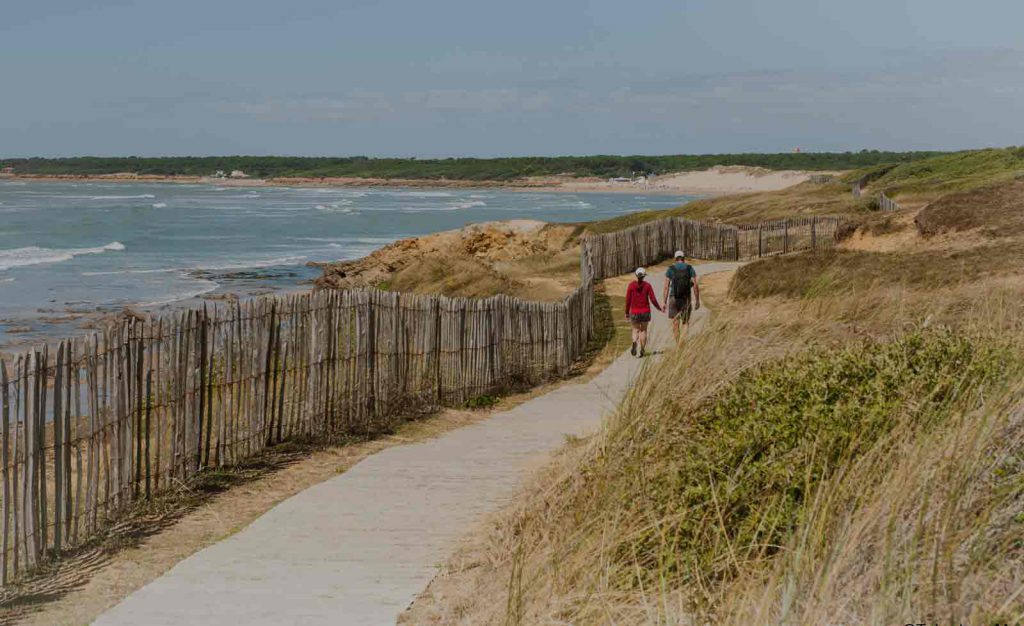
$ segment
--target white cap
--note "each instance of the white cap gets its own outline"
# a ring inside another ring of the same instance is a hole
[[[676,258],[685,257],[685,253],[681,250],[677,250],[674,254],[674,258]]]
[[[639,267],[635,270],[635,274],[638,276],[646,276],[647,272],[644,267]]]

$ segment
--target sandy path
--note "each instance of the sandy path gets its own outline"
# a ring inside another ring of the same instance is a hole
[[[391,448],[367,458],[348,471],[288,499],[233,536],[187,558],[158,579],[134,593],[94,622],[100,626],[344,624],[364,626],[392,624],[431,580],[458,540],[484,514],[497,509],[518,488],[526,471],[564,443],[566,436],[594,432],[604,414],[615,407],[645,361],[624,354],[590,382],[567,385],[485,420],[425,442]],[[670,336],[667,319],[656,314],[652,327],[652,346],[663,346]],[[700,275],[735,268],[735,263],[715,263],[696,266]],[[708,312],[702,310],[695,315],[694,329],[700,326]]]

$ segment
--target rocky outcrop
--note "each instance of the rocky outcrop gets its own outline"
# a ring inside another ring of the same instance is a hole
[[[361,259],[324,264],[310,264],[322,268],[323,275],[315,281],[316,287],[337,289],[377,285],[388,282],[393,275],[424,259],[472,258],[491,264],[514,261],[539,254],[558,252],[573,244],[578,233],[575,227],[568,225],[555,225],[533,220],[511,220],[500,222],[490,222],[470,225],[461,229],[401,240],[381,248]]]

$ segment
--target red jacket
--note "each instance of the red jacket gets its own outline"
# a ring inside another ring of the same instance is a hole
[[[653,288],[649,282],[645,281],[632,281],[627,288],[625,307],[628,314],[635,314],[650,313],[651,310],[650,303],[653,303],[654,307],[660,311],[661,307],[655,295]]]

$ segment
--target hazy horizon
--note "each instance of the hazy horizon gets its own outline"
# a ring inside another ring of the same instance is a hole
[[[1019,35],[1024,5],[1006,0],[983,0],[967,5],[946,0],[763,3],[754,1],[654,0],[637,9],[603,0],[495,4],[456,0],[434,2],[298,0],[286,5],[261,0],[209,4],[193,0],[170,4],[101,0],[85,5],[68,0],[7,5],[0,28],[0,153],[7,157],[234,155],[463,157],[757,153],[881,150],[948,150],[1024,144],[1024,130],[1018,123],[1018,103],[1024,100],[1024,40]]]
[[[618,158],[641,157],[696,156],[708,156],[742,154],[788,154],[788,152],[770,151],[748,151],[741,153],[713,152],[695,153],[627,153],[615,154],[611,153],[591,154],[497,154],[484,156],[459,154],[450,155],[430,156],[388,154],[378,155],[356,154],[282,154],[273,152],[244,154],[201,154],[195,153],[142,155],[116,154],[76,154],[47,156],[27,154],[22,155],[0,154],[0,159],[55,159],[100,158],[123,159],[136,158],[154,159],[193,158],[246,158],[251,157],[308,158],[312,159],[321,158],[415,159],[420,160],[468,159],[488,160],[493,159],[546,158],[577,158],[612,157]],[[875,148],[864,148],[856,150],[800,150],[803,154],[834,154],[879,151],[883,151]],[[946,150],[934,150],[940,152],[956,152],[980,149],[1014,147],[1013,146],[976,146]],[[896,152],[915,152],[916,150],[892,150]]]

